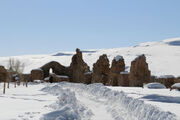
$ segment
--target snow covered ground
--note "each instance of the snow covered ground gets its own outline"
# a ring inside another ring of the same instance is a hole
[[[25,86],[21,86],[14,88],[12,84],[9,89],[6,90],[6,94],[4,96],[0,91],[0,120],[71,120],[75,119],[78,120],[180,120],[180,92],[175,90],[171,91],[168,89],[144,89],[136,87],[106,87],[101,84],[93,84],[89,85],[68,83],[62,82],[63,83],[51,84],[46,83],[36,84],[31,84],[27,89]],[[116,56],[120,55],[124,57],[127,68],[128,71],[132,60],[141,54],[145,54],[147,58],[147,62],[149,63],[149,67],[153,75],[161,76],[164,75],[170,75],[179,76],[180,74],[179,67],[180,69],[180,38],[175,38],[173,39],[169,39],[158,42],[150,42],[144,43],[131,47],[108,49],[102,49],[83,51],[83,57],[84,59],[92,69],[92,65],[96,62],[100,55],[107,54],[110,61]],[[25,64],[25,73],[30,73],[31,70],[38,68],[51,61],[57,61],[66,66],[70,64],[72,56],[75,52],[61,52],[49,55],[29,55],[9,57],[0,57],[0,65],[8,66],[7,65],[9,58],[13,58],[18,59]],[[0,89],[2,90],[3,85],[1,82]]]
[[[120,91],[121,91],[125,92],[127,96],[135,98],[139,100],[141,100],[145,101],[145,103],[151,104],[160,108],[165,111],[170,111],[170,112],[175,114],[180,117],[180,91],[175,91],[177,90],[170,91],[170,89],[151,89],[143,88],[145,89],[138,87],[107,87],[113,90]]]
[[[124,57],[127,68],[128,71],[130,66],[131,61],[141,54],[145,54],[147,58],[147,62],[149,63],[149,67],[152,72],[152,74],[157,76],[166,75],[170,75],[179,76],[180,74],[179,67],[180,69],[180,38],[175,38],[173,39],[169,39],[158,42],[149,42],[130,47],[119,48],[107,49],[99,49],[95,50],[83,51],[83,57],[84,59],[92,69],[93,63],[95,63],[99,57],[99,56],[103,54],[107,54],[110,61],[112,61],[112,60],[115,56],[120,55]],[[47,63],[51,61],[57,61],[61,63],[62,65],[69,66],[71,61],[72,56],[75,52],[60,52],[55,54],[47,55],[33,55],[15,56],[10,58],[13,58],[18,59],[24,63],[25,63],[25,73],[30,73],[31,70],[34,69],[38,68]],[[7,62],[10,57],[0,57],[0,65],[2,65],[7,66]]]
[[[46,106],[53,103],[58,98],[55,96],[51,95],[44,92],[40,91],[44,86],[45,85],[29,85],[29,87],[27,89],[26,87],[21,85],[16,88],[15,89],[13,84],[11,84],[10,87],[10,89],[6,89],[6,93],[7,94],[3,95],[1,90],[0,95],[0,120],[39,120],[42,115],[42,113],[46,113],[50,112],[50,109],[47,107]],[[3,84],[1,83],[0,87],[2,91],[2,88]]]
[[[92,84],[90,85],[61,82],[62,83],[50,84],[47,83],[43,84],[37,84],[29,85],[29,87],[22,86],[15,88],[11,84],[11,88],[7,90],[5,95],[0,93],[1,100],[0,98],[0,119],[5,120],[67,120],[179,120],[179,105],[178,99],[180,93],[174,91],[170,94],[167,89],[165,91],[148,89],[143,92],[138,91],[144,91],[140,88],[129,88],[115,87],[106,87],[101,84]],[[163,98],[158,101],[159,105],[152,101],[145,97],[155,93],[158,93],[159,96],[165,96],[164,92],[169,93],[165,95],[170,98],[176,96],[178,100],[166,99],[170,102],[168,107],[165,105],[167,101],[163,101]],[[140,96],[144,96],[144,98],[140,99]],[[2,84],[0,85],[1,89],[2,89]],[[143,95],[139,94],[142,93]],[[173,109],[169,108],[175,108]]]

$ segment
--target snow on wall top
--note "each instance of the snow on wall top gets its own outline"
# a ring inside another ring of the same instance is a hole
[[[68,76],[62,75],[55,75],[59,78],[70,78]]]
[[[169,78],[174,78],[174,76],[172,75],[163,75],[157,78],[166,78],[164,79]]]
[[[44,71],[40,68],[36,68],[38,69],[33,69],[31,70],[38,71]]]
[[[115,57],[113,58],[117,61],[116,62],[124,58],[123,57],[123,56],[118,55]]]

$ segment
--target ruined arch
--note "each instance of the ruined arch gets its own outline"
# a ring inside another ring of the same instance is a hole
[[[66,67],[55,61],[51,61],[53,62],[50,62],[42,66],[41,69],[43,70],[44,74],[44,78],[49,77],[49,70],[52,69],[53,70],[53,74],[54,73],[57,75],[63,75],[70,76],[69,69],[69,67]]]

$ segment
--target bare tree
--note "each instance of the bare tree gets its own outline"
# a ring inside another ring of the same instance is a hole
[[[14,81],[15,83],[15,88],[17,83],[17,80],[18,80],[18,84],[19,86],[22,80],[22,75],[25,65],[24,63],[20,62],[21,61],[13,58],[10,58],[8,62],[8,67],[7,65],[8,69],[8,80],[9,78],[8,83],[8,88],[9,86],[9,82],[11,82],[11,80],[15,77]],[[17,78],[18,75],[19,79],[17,79]],[[15,75],[16,75],[16,76],[12,76]]]

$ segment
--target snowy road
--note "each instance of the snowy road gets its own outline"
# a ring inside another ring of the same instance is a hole
[[[82,116],[88,113],[84,113],[78,108],[73,109],[73,111],[78,111],[78,114],[84,114],[81,116],[82,115],[78,116],[83,120],[90,120],[88,119],[95,120],[143,120],[178,120],[175,115],[169,112],[166,112],[162,110],[155,106],[148,104],[145,103],[141,100],[135,99],[131,97],[129,97],[123,92],[114,91],[106,87],[101,84],[95,84],[87,85],[81,84],[63,83],[59,83],[61,84],[56,84],[53,86],[51,86],[44,89],[48,92],[56,95],[61,94],[59,95],[62,99],[63,97],[60,92],[61,91],[62,92],[68,90],[68,92],[65,92],[71,100],[73,99],[75,100],[77,105],[79,106],[79,105],[83,106],[83,110],[86,111],[91,111],[92,115],[87,117]],[[64,106],[67,106],[67,103],[71,104],[72,103],[68,100],[64,100],[66,101]],[[68,95],[73,93],[74,95],[73,97]],[[70,106],[70,107],[74,106],[74,104]],[[72,116],[71,113],[70,116]]]
[[[159,108],[143,102],[143,101],[129,97],[125,93],[120,91],[120,92],[112,90],[106,87],[101,84],[94,84],[88,85],[67,83],[63,83],[51,84],[31,85],[27,88],[22,86],[15,88],[12,87],[8,89],[5,95],[0,94],[0,114],[0,120],[61,120],[143,120],[178,120],[175,115],[169,112],[166,112]],[[2,90],[2,85],[0,87]]]
[[[86,95],[88,94],[84,95],[79,93],[76,93],[76,95],[79,101],[90,109],[92,112],[93,113],[92,120],[103,120],[101,119],[106,120],[114,120],[111,115],[106,109],[107,106],[103,103],[105,103],[104,100],[100,99],[96,99],[94,96]]]

